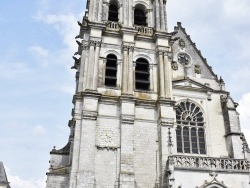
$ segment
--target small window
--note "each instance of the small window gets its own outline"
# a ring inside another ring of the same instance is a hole
[[[134,24],[136,25],[147,26],[147,21],[146,23],[147,19],[146,16],[144,12],[144,11],[141,10],[137,8],[134,10]]]
[[[116,87],[117,75],[117,57],[115,55],[111,54],[110,53],[107,57],[106,67],[105,78],[105,85],[111,87]]]
[[[149,90],[149,84],[150,86],[149,77],[149,64],[147,60],[142,58],[140,58],[136,60],[135,75],[135,85],[136,89],[141,90]]]
[[[109,8],[109,13],[108,20],[111,21],[118,22],[118,9],[116,5],[110,5]]]

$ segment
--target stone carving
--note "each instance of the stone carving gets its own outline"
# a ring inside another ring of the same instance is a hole
[[[175,168],[187,169],[200,170],[227,171],[248,172],[250,168],[249,165],[249,161],[241,159],[213,158],[205,157],[177,156],[171,156],[170,155],[169,160],[173,160]]]
[[[194,70],[195,73],[197,74],[201,74],[201,69],[200,65],[195,65]]]
[[[183,53],[179,53],[181,54],[178,54],[178,61],[179,63],[184,65],[187,66],[190,64],[190,58],[187,54]]]
[[[89,46],[100,47],[101,43],[101,41],[91,40],[89,42]]]
[[[172,61],[171,66],[172,64],[172,69],[174,70],[178,70],[178,65],[177,61]]]
[[[179,40],[179,47],[180,45],[181,49],[184,49],[186,45],[185,46],[185,41],[182,39]]]
[[[133,52],[134,50],[134,46],[125,45],[121,46],[123,47],[123,51]]]

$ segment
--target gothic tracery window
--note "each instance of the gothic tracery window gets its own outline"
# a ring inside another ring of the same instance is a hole
[[[188,101],[185,101],[180,103],[177,108],[176,113],[177,128],[176,129],[177,151],[178,153],[182,153],[201,154],[206,154],[205,138],[204,123],[204,118],[200,108],[193,103]]]
[[[143,90],[149,90],[149,84],[150,86],[149,77],[149,64],[147,60],[143,58],[139,58],[136,60],[135,75],[135,85],[136,89]]]
[[[117,77],[117,57],[115,55],[111,54],[109,54],[108,56],[107,54],[106,63],[105,80],[105,85],[111,87],[116,87]]]

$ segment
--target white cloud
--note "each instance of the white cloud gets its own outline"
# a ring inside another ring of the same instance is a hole
[[[76,16],[71,13],[65,14],[50,14],[38,13],[38,16],[37,14],[36,19],[40,20],[48,24],[53,26],[63,38],[63,42],[72,53],[75,51],[77,46],[76,45],[74,37],[77,35],[76,31],[79,31],[79,27],[77,24],[76,20],[77,20]]]
[[[245,18],[250,16],[250,4],[249,0],[225,0],[223,4],[223,10],[224,14],[227,18],[231,20],[232,23],[244,23],[248,22],[249,24],[249,20]]]
[[[240,118],[242,131],[244,133],[250,147],[250,128],[249,124],[250,120],[250,112],[249,108],[250,104],[250,93],[248,93],[243,95],[239,102],[239,107],[236,109],[238,110],[240,114]]]
[[[49,57],[48,56],[48,51],[42,47],[40,46],[33,46],[29,48],[29,51],[34,52],[37,56],[45,58]]]
[[[39,135],[44,135],[46,131],[44,127],[40,125],[37,125],[37,126],[33,128],[32,133],[33,131],[33,134],[38,136]]]
[[[8,176],[8,181],[10,182],[10,186],[13,188],[45,188],[46,184],[46,177],[45,177],[41,179],[33,180],[25,180],[20,177],[16,175],[11,174],[11,172],[9,168],[8,167],[4,167],[6,168],[7,178]]]

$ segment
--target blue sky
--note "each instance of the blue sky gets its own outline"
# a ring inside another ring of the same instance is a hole
[[[36,0],[32,1],[28,0],[2,0],[0,4],[0,90],[0,131],[1,135],[0,142],[0,160],[4,162],[13,188],[40,188],[44,187],[45,174],[49,166],[49,152],[55,144],[60,149],[67,142],[69,131],[67,124],[71,116],[72,103],[71,103],[75,85],[74,78],[75,70],[69,69],[73,64],[72,54],[78,49],[74,39],[80,30],[76,22],[81,19],[84,13],[86,1],[82,0]],[[206,58],[216,74],[223,77],[226,83],[226,88],[230,91],[233,98],[240,103],[239,110],[243,130],[250,139],[250,129],[248,125],[250,114],[248,107],[250,103],[250,87],[249,83],[250,67],[250,0],[225,0],[221,1],[211,0],[204,1],[196,0],[169,0],[167,5],[169,31],[173,31],[177,21],[181,21],[183,26]]]

